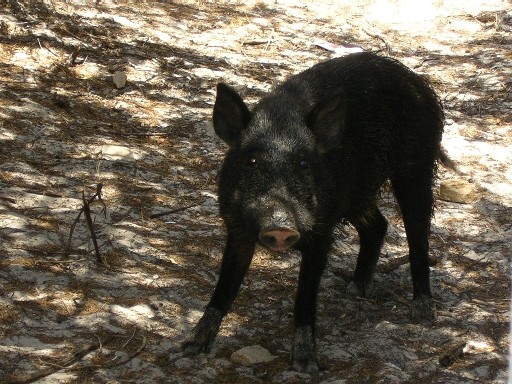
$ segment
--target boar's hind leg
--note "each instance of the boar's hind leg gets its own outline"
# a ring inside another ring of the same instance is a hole
[[[231,306],[236,296],[250,265],[254,251],[255,243],[250,241],[235,240],[232,235],[229,235],[224,252],[219,279],[211,299],[203,315],[188,337],[182,344],[182,349],[185,355],[195,355],[202,352],[209,352],[218,331],[223,318]]]
[[[433,167],[412,167],[402,174],[393,178],[392,183],[395,195],[401,210],[409,247],[409,256],[413,286],[413,296],[412,317],[413,321],[433,321],[436,316],[435,307],[430,288],[430,271],[428,263],[430,227],[433,209],[433,196],[432,187],[434,171]]]
[[[354,274],[353,281],[349,289],[361,297],[365,297],[371,293],[374,268],[378,260],[388,225],[386,220],[377,207],[373,206],[369,211],[363,220],[353,223],[358,233],[360,240],[360,249]]]
[[[317,294],[322,274],[325,268],[327,260],[327,255],[331,243],[330,236],[319,236],[304,242],[299,248],[302,254],[297,294],[294,311],[294,316],[295,332],[291,359],[292,365],[292,369],[300,372],[315,373],[319,372],[319,366],[316,355],[315,326]],[[330,233],[328,230],[324,233]]]

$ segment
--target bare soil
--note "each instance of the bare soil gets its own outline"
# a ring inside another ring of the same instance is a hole
[[[160,3],[11,1],[0,3],[0,383],[308,383],[505,383],[507,379],[510,307],[510,266],[512,247],[512,7],[506,0],[413,2],[403,0],[312,2],[285,0],[262,2],[172,2]],[[217,211],[216,176],[226,146],[214,135],[210,119],[216,83],[223,81],[237,87],[251,104],[284,77],[351,49],[378,51],[394,57],[430,79],[442,99],[447,114],[443,145],[462,173],[440,167],[439,180],[458,177],[471,182],[477,190],[477,201],[466,205],[438,200],[432,231],[432,280],[440,319],[432,326],[411,323],[408,316],[412,292],[404,231],[391,194],[384,190],[381,205],[391,225],[376,275],[376,296],[364,300],[345,293],[358,251],[357,236],[351,227],[341,227],[321,287],[318,312],[319,356],[327,369],[315,377],[290,371],[288,359],[293,334],[292,311],[300,259],[298,254],[275,255],[259,251],[230,314],[226,317],[212,352],[193,358],[182,358],[178,345],[199,318],[215,285],[226,235]],[[245,368],[230,360],[231,352],[258,343],[275,356],[275,360]],[[112,80],[116,71],[126,73],[127,84],[118,89]],[[92,227],[87,225],[83,196],[88,202]],[[91,227],[100,249],[97,256],[91,238]],[[100,187],[102,200],[92,198]],[[335,44],[336,52],[320,47]]]

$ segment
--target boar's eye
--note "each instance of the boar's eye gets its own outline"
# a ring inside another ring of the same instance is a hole
[[[250,156],[247,160],[246,164],[247,168],[253,168],[257,165],[257,161],[256,157],[252,156]]]
[[[300,159],[299,162],[300,167],[304,169],[305,169],[309,168],[309,164],[310,165],[308,160],[304,159]]]

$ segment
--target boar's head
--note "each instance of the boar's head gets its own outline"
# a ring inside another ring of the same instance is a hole
[[[214,108],[213,121],[216,134],[229,146],[220,174],[219,187],[220,210],[228,229],[249,241],[258,241],[271,251],[283,251],[299,243],[302,236],[312,230],[319,219],[319,207],[325,199],[326,168],[322,163],[323,153],[333,147],[333,143],[339,139],[340,128],[331,129],[331,120],[339,127],[340,102],[328,103],[320,109],[308,107],[311,111],[304,111],[291,94],[275,93],[261,100],[251,113],[237,92],[227,85],[219,84]]]

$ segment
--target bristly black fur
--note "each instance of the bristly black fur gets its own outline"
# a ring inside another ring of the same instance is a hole
[[[274,251],[282,251],[292,247],[301,252],[302,258],[294,312],[295,335],[292,354],[292,369],[311,373],[318,372],[319,365],[316,355],[315,329],[317,292],[333,239],[333,229],[338,223],[349,222],[357,229],[360,240],[360,248],[351,290],[362,296],[367,295],[373,286],[373,274],[387,230],[387,222],[375,203],[382,185],[389,180],[400,208],[407,236],[413,286],[412,316],[414,320],[431,321],[435,318],[435,308],[431,293],[428,261],[430,224],[434,206],[433,186],[439,160],[447,162],[447,158],[440,146],[444,117],[440,101],[429,82],[395,60],[370,53],[360,53],[326,61],[290,78],[267,95],[251,111],[237,92],[223,83],[218,86],[213,118],[216,133],[229,146],[219,176],[219,207],[227,229],[227,239],[218,282],[202,319],[184,344],[185,353],[192,354],[209,349],[222,319],[233,302],[251,262],[255,247],[258,243]]]

